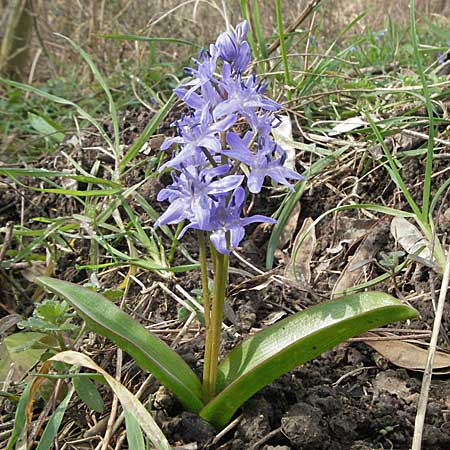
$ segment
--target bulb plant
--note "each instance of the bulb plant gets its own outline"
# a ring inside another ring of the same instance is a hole
[[[243,79],[243,72],[247,69],[251,59],[250,47],[245,39],[249,26],[245,20],[233,30],[222,33],[208,51],[202,51],[194,69],[185,69],[192,79],[174,91],[190,110],[175,123],[178,131],[177,136],[166,140],[160,149],[165,150],[178,143],[180,150],[160,169],[169,168],[173,170],[173,183],[158,194],[158,201],[168,200],[171,204],[156,223],[161,225],[176,224],[186,220],[188,224],[181,230],[180,239],[188,229],[197,229],[199,246],[206,331],[206,348],[203,378],[203,397],[206,402],[213,397],[215,392],[222,320],[228,268],[228,256],[231,250],[239,245],[245,234],[245,226],[257,222],[275,223],[274,219],[260,215],[241,217],[247,191],[253,194],[260,194],[265,178],[269,177],[275,182],[291,187],[288,180],[302,180],[300,174],[283,166],[287,153],[272,139],[271,130],[278,122],[275,112],[281,108],[276,102],[264,96],[266,85],[258,81],[255,74]],[[209,242],[214,268],[214,287],[211,305],[208,287],[208,272],[205,254]],[[241,138],[236,131],[244,126],[247,130]]]
[[[281,106],[264,95],[266,86],[253,74],[245,75],[251,60],[251,51],[246,39],[248,24],[244,22],[222,34],[195,61],[195,67],[185,70],[191,79],[174,91],[187,107],[188,112],[175,122],[177,135],[165,141],[160,150],[177,148],[170,159],[160,167],[160,171],[171,171],[173,183],[160,191],[157,200],[170,203],[155,225],[179,224],[182,228],[178,238],[182,238],[188,230],[197,233],[205,318],[205,350],[203,376],[201,381],[176,352],[100,294],[73,284],[47,277],[39,277],[38,283],[67,300],[96,332],[112,340],[135,359],[142,368],[150,372],[177,397],[184,406],[219,428],[223,428],[245,401],[273,380],[352,336],[391,322],[416,316],[414,310],[388,295],[380,292],[365,292],[338,298],[332,301],[314,306],[278,322],[241,342],[220,361],[220,338],[227,284],[229,254],[244,239],[246,226],[258,222],[275,223],[272,218],[261,215],[245,216],[245,201],[248,194],[259,195],[267,178],[292,190],[291,182],[303,179],[298,173],[284,166],[287,153],[272,139],[271,130],[279,123],[276,114]],[[209,291],[208,252],[212,260],[213,290]]]

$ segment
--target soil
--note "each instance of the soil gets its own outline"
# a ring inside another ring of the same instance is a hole
[[[227,431],[221,434],[196,415],[183,411],[179,403],[156,382],[151,383],[144,399],[151,398],[155,417],[173,447],[182,449],[265,450],[355,450],[386,449],[405,450],[410,449],[422,373],[398,367],[361,342],[348,341],[276,380],[245,403]],[[287,278],[279,285],[267,276],[249,276],[253,271],[232,256],[229,293],[226,324],[229,330],[223,334],[223,354],[240,340],[262,328],[278,317],[298,311],[329,298],[335,284],[367,234],[377,232],[377,250],[365,265],[364,277],[371,279],[384,273],[378,262],[383,254],[399,249],[389,232],[390,218],[353,211],[344,211],[338,216],[328,216],[316,226],[317,242],[312,252],[311,275],[306,286]],[[306,217],[316,218],[355,192],[355,183],[349,179],[350,170],[345,163],[356,156],[350,153],[347,158],[331,167],[320,178],[313,178],[301,200],[301,210],[297,222],[290,225],[290,238],[278,254],[278,265],[270,274],[283,276],[290,254],[292,242]],[[376,331],[382,337],[391,327],[430,331],[434,317],[431,293],[440,286],[440,275],[419,262],[414,262],[397,276],[394,284],[391,279],[375,287],[408,301],[421,313],[418,319]],[[61,196],[40,194],[11,188],[0,192],[1,222],[20,223],[20,204],[24,198],[24,221],[27,226],[38,227],[31,219],[38,216],[57,217],[81,212],[79,203]],[[137,275],[145,290],[135,283],[131,285],[125,310],[145,325],[153,325],[178,318],[180,307],[157,284],[162,280],[156,274],[142,271]],[[445,374],[433,377],[423,436],[423,450],[445,450],[450,448],[450,380]],[[368,175],[360,174],[357,187],[358,203],[372,202],[399,208],[407,207],[386,172],[380,168]],[[87,151],[83,148],[98,145],[97,138],[86,134],[82,146],[65,143],[56,154],[41,160],[36,166],[60,170],[71,166],[61,152],[65,151],[86,170],[90,171],[98,155],[95,151]],[[197,373],[201,374],[203,353],[203,328],[196,322],[177,344],[177,351]],[[73,267],[88,261],[88,245],[81,245],[58,261],[53,275],[74,282],[86,282],[87,272]],[[263,226],[254,226],[239,253],[262,271],[270,230]],[[17,284],[4,287],[4,306],[25,316],[31,314],[33,287],[19,272],[14,272],[25,300],[17,303]],[[83,350],[93,354],[95,361],[113,375],[116,369],[114,346],[101,337],[89,335],[83,343]],[[79,399],[74,398],[64,418],[65,423],[74,422],[69,435],[61,440],[82,436],[92,425],[92,414]],[[148,112],[130,110],[121,120],[123,142],[131,143],[148,120]],[[423,159],[404,160],[403,171],[414,197],[419,199],[421,188],[416,182],[422,179]],[[122,379],[133,392],[137,391],[146,377],[128,356],[124,354]],[[263,199],[256,200],[252,213],[272,214],[280,203],[279,192],[266,188]],[[172,291],[177,283],[189,292],[200,286],[199,274],[186,271],[163,281]],[[448,227],[447,212],[450,206],[446,197],[437,205],[436,223],[439,235]],[[155,199],[161,184],[152,181],[139,190],[159,212],[163,208]],[[446,309],[440,341],[441,350],[449,351],[450,310]],[[145,175],[145,164],[127,175],[126,184],[131,185],[141,181]],[[115,272],[100,279],[104,289],[116,286],[123,279]],[[187,234],[182,243],[195,259],[195,236]],[[98,443],[93,440],[69,448],[91,449]],[[434,192],[447,177],[445,172],[433,180]],[[137,204],[131,205],[144,223],[149,219]],[[123,425],[111,440],[112,449],[124,433]],[[434,174],[446,168],[446,160],[437,159]],[[175,334],[168,332],[160,336],[171,344]],[[159,131],[154,143],[157,149],[160,134],[171,133],[165,128]],[[184,256],[177,250],[176,263],[186,263]],[[107,408],[111,405],[111,395],[104,389]],[[34,410],[37,415],[43,405],[38,402]],[[138,161],[145,161],[146,155],[138,155]],[[108,170],[98,174],[108,178]],[[103,416],[97,414],[96,421],[100,423]]]

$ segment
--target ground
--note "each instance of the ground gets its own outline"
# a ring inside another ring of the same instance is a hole
[[[174,448],[186,449],[345,450],[384,449],[410,449],[422,372],[401,367],[386,359],[359,338],[345,343],[274,381],[246,403],[226,431],[220,433],[198,417],[182,410],[181,405],[155,381],[148,381],[140,400],[150,400],[155,417]],[[365,211],[347,210],[326,217],[315,226],[316,241],[307,245],[302,257],[311,260],[309,275],[300,262],[301,283],[287,269],[294,239],[306,219],[315,219],[338,204],[357,198],[358,203],[373,203],[408,209],[388,173],[372,159],[364,172],[358,171],[368,151],[350,145],[347,152],[318,176],[311,177],[299,203],[298,216],[289,222],[283,245],[276,254],[274,269],[262,275],[270,227],[253,226],[238,252],[251,266],[232,256],[227,302],[230,306],[225,322],[223,352],[248,335],[284,316],[330,298],[338,282],[346,284],[345,277],[358,284],[386,273],[379,261],[399,247],[390,232],[392,217]],[[190,292],[200,287],[200,277],[194,270],[162,278],[156,273],[139,269],[134,275],[140,283],[130,283],[123,309],[145,325],[154,328],[167,343],[172,344],[180,329],[180,305],[167,294],[167,289],[175,293],[178,285]],[[375,286],[407,302],[419,311],[419,318],[376,330],[367,340],[387,336],[402,336],[420,347],[429,336],[434,317],[433,302],[441,280],[439,272],[415,259],[394,275]],[[58,217],[84,213],[79,202],[61,195],[44,194],[9,185],[1,193],[1,222],[26,223],[30,228],[42,226],[30,220],[35,217]],[[423,450],[450,449],[450,386],[444,373],[433,377],[423,437]],[[83,351],[89,353],[109,374],[115,374],[118,364],[122,364],[121,381],[133,392],[137,392],[147,377],[126,354],[120,355],[111,343],[99,336],[88,333],[80,344]],[[87,438],[67,448],[92,449],[99,443],[95,436],[104,434],[109,415],[93,414],[79,399],[73,399],[64,417],[65,435],[60,442]],[[99,145],[98,138],[89,132],[83,132],[82,146],[65,141],[56,154],[42,158],[35,167],[62,170],[71,166],[64,154],[69,155],[89,172],[98,157],[97,151],[83,149]],[[3,282],[3,314],[13,310],[26,318],[31,313],[35,288],[18,269],[14,273],[16,284]],[[74,268],[89,262],[87,241],[77,241],[71,251],[60,257],[54,270],[55,277],[78,283],[85,283],[88,272]],[[175,349],[199,375],[203,362],[203,327],[195,320],[179,338]],[[148,119],[149,112],[134,109],[121,116],[121,134],[124,145],[131,144]],[[424,157],[404,159],[402,172],[414,197],[420,201],[420,180],[423,176]],[[254,203],[252,213],[273,214],[286,191],[273,190],[269,185]],[[126,272],[126,267],[98,273],[102,290],[117,288]],[[138,190],[159,213],[164,206],[155,201],[157,193],[165,181],[164,177],[141,186]],[[449,200],[444,196],[437,206],[437,236],[446,232]],[[447,159],[435,159],[433,191],[445,180]],[[150,146],[156,149],[164,136],[172,132],[168,125],[176,113],[175,109],[160,127]],[[130,186],[138,183],[146,176],[144,164],[127,174],[126,183]],[[195,235],[187,233],[180,244],[196,259]],[[446,350],[450,320],[447,307],[442,326],[441,347]],[[119,424],[111,439],[112,448],[119,443],[125,448],[123,425]],[[129,202],[142,224],[148,223],[149,217],[136,201]],[[312,162],[310,153],[297,152],[297,169]],[[174,264],[186,264],[186,258],[177,246]],[[294,138],[307,144],[315,143],[296,129]],[[109,411],[113,396],[102,386],[102,393]],[[13,405],[6,403],[3,417],[12,418]],[[45,404],[42,400],[35,404],[33,415],[39,415]],[[334,150],[341,144],[331,141],[326,148]],[[349,270],[352,258],[360,264]],[[105,158],[102,168],[112,164]],[[150,157],[140,154],[138,162]],[[17,303],[19,289],[23,300]],[[97,174],[108,178],[107,171]],[[366,259],[361,261],[362,249]]]

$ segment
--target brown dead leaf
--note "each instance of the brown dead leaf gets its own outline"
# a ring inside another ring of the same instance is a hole
[[[425,367],[427,358],[428,350],[425,349],[411,343],[399,340],[384,340],[380,341],[366,340],[364,342],[393,364],[400,367],[412,370],[423,371]],[[450,367],[450,354],[438,351],[437,351],[434,358],[433,369],[445,369]]]
[[[289,218],[286,223],[277,243],[277,247],[275,251],[275,256],[278,260],[282,261],[284,256],[282,249],[286,246],[287,243],[293,239],[294,233],[297,226],[298,219],[301,209],[301,205],[299,201],[295,206]]]
[[[334,238],[334,243],[332,248],[327,249],[327,253],[336,254],[342,251],[344,247],[344,244],[352,244],[364,237],[375,222],[371,219],[361,219],[344,216],[339,216],[337,221],[336,230]]]
[[[311,280],[311,262],[316,246],[317,239],[316,241],[315,227],[312,228],[300,244],[298,243],[304,234],[313,223],[313,218],[306,218],[304,221],[302,226],[295,239],[292,252],[293,253],[284,273],[285,277],[304,285],[309,285]]]
[[[396,395],[398,398],[403,399],[407,398],[411,394],[411,390],[405,380],[399,378],[394,371],[390,370],[391,371],[383,371],[378,373],[375,379],[372,384],[375,398],[379,397],[381,393],[386,392],[392,395]]]
[[[382,219],[373,224],[351,258],[339,277],[332,291],[332,298],[342,295],[345,295],[346,290],[358,284],[361,280],[364,274],[365,268],[373,259],[379,250],[385,236],[388,232],[389,226],[389,222],[384,219]]]
[[[394,217],[391,223],[391,233],[398,244],[409,254],[418,256],[426,260],[431,261],[432,257],[428,244],[428,242],[424,237],[420,230],[406,219],[402,217]]]

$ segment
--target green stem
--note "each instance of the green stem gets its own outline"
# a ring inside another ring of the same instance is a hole
[[[215,393],[220,345],[221,324],[222,324],[224,304],[228,267],[228,256],[217,252],[215,256],[216,260],[215,266],[216,270],[214,274],[214,292],[212,305],[210,329],[211,328],[210,336],[211,344],[211,349],[209,357],[209,368],[208,385],[204,388],[207,389],[209,399],[213,397]]]
[[[199,259],[201,270],[201,277],[203,301],[206,333],[204,362],[203,373],[203,397],[205,401],[209,401],[210,397],[210,385],[209,378],[210,368],[211,338],[210,336],[211,332],[211,328],[210,324],[211,320],[210,304],[206,255],[206,249],[205,236],[203,231],[199,230],[198,232],[199,252]]]
[[[184,226],[184,220],[178,224],[174,237],[173,237],[171,246],[168,258],[168,263],[171,265],[175,257],[175,251],[179,241],[178,242],[178,237],[182,230]]]

